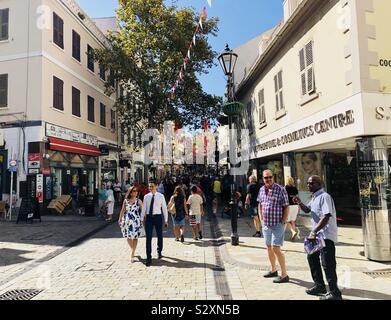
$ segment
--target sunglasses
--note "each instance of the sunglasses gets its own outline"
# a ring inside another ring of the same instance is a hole
[[[268,177],[263,177],[264,180],[272,180],[273,178],[273,176],[266,176]]]

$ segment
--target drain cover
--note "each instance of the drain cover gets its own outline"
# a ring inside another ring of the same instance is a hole
[[[0,296],[0,300],[30,300],[36,296],[44,290],[30,289],[22,289],[20,290],[12,290],[8,291]]]
[[[388,270],[382,270],[370,272],[365,272],[363,273],[369,276],[370,276],[375,279],[378,278],[391,278],[391,269],[386,269]]]

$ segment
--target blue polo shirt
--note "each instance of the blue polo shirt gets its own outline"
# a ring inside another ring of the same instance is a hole
[[[321,219],[327,214],[331,214],[328,224],[324,228],[325,238],[334,242],[337,243],[338,239],[338,233],[336,213],[335,205],[333,200],[331,196],[322,189],[312,194],[312,199],[307,206],[311,211],[312,222],[313,228],[317,226]]]

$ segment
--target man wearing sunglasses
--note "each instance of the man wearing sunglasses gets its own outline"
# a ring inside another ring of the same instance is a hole
[[[263,173],[263,178],[265,185],[260,189],[258,197],[259,207],[259,214],[263,227],[263,233],[268,253],[269,260],[271,264],[271,271],[264,275],[265,278],[277,278],[272,282],[277,283],[285,283],[289,282],[289,277],[286,270],[285,257],[281,250],[284,240],[286,219],[287,220],[289,212],[289,199],[285,188],[275,183],[272,171],[266,169]],[[277,259],[281,269],[281,276],[278,275],[276,264]]]
[[[157,187],[156,182],[152,181],[149,184],[149,188],[150,192],[144,198],[141,215],[141,220],[145,226],[146,236],[146,253],[147,257],[146,266],[150,266],[152,263],[152,242],[153,228],[155,228],[158,240],[158,259],[162,259],[163,241],[163,223],[167,229],[168,225],[168,213],[167,206],[165,198],[163,194],[157,192]]]
[[[307,184],[309,191],[312,192],[312,198],[310,202],[307,206],[303,204],[299,197],[294,197],[293,201],[298,204],[305,213],[311,213],[313,229],[307,239],[314,240],[318,232],[322,230],[324,231],[326,246],[319,251],[312,254],[307,257],[311,272],[312,277],[314,281],[314,286],[305,292],[310,295],[320,296],[320,300],[342,300],[342,295],[337,285],[336,261],[335,250],[335,245],[338,239],[338,233],[335,204],[332,198],[322,187],[322,178],[316,175],[309,178]],[[322,271],[321,265],[323,266],[329,286],[330,291],[327,293]]]

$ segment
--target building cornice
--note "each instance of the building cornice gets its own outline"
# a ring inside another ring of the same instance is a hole
[[[289,40],[292,35],[301,27],[302,23],[309,19],[318,10],[329,2],[324,0],[302,0],[297,9],[292,14],[288,20],[278,29],[278,33],[273,36],[270,43],[263,54],[259,56],[251,68],[247,75],[237,87],[235,91],[235,95],[239,99],[244,96],[246,92],[254,83],[257,79],[273,60],[279,52]]]
[[[56,0],[58,1],[66,7],[74,16],[76,20],[84,26],[101,45],[109,49],[111,48],[111,44],[110,42],[104,34],[96,25],[92,20],[81,8],[74,0]],[[84,20],[80,18],[79,14],[82,14],[84,16]]]

